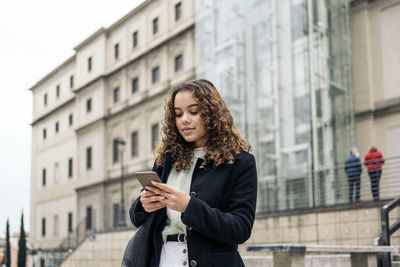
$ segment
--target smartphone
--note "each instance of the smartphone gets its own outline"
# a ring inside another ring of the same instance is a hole
[[[143,187],[144,188],[147,186],[154,186],[151,182],[152,180],[162,183],[161,179],[159,177],[156,172],[152,171],[138,171],[140,172],[136,172],[136,177]]]

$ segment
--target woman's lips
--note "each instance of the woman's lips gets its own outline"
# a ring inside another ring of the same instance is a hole
[[[195,129],[193,128],[184,128],[183,131],[185,134],[189,134]]]

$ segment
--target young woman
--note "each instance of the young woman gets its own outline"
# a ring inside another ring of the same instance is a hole
[[[154,183],[154,187],[146,187],[130,208],[130,219],[137,228],[147,220],[151,220],[154,252],[150,266],[158,267],[192,266],[245,266],[238,252],[238,244],[243,243],[250,237],[255,217],[257,190],[257,176],[254,156],[249,153],[250,147],[240,135],[234,125],[232,117],[225,103],[212,83],[203,79],[182,83],[171,89],[166,101],[162,132],[162,140],[155,152],[157,157],[153,169],[160,177],[163,183]]]

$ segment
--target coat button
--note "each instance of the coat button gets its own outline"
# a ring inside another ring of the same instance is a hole
[[[197,266],[197,262],[195,260],[191,260],[190,262],[190,266],[194,267]]]
[[[190,231],[192,230],[192,227],[191,226],[187,226],[187,230]]]
[[[193,191],[189,194],[193,197],[196,197],[197,194],[195,194],[197,193]]]

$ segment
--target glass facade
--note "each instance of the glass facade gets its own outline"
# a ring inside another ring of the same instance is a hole
[[[354,115],[352,102],[350,33],[349,24],[349,0],[344,0],[197,0],[195,36],[196,44],[196,76],[210,79],[215,85],[226,101],[232,113],[236,125],[252,146],[252,152],[256,155],[259,180],[258,214],[283,210],[331,205],[347,201],[347,191],[342,188],[344,178],[335,166],[342,164],[354,142]]]

